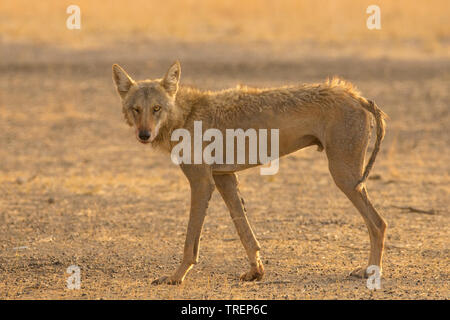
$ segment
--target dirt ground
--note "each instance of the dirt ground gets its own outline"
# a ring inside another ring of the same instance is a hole
[[[164,44],[71,50],[41,45],[2,44],[0,68],[0,299],[9,299],[373,299],[449,299],[449,268],[450,140],[450,60],[446,58],[401,59],[381,57],[364,59],[353,56],[333,57],[311,54],[302,57],[257,45],[248,48],[226,45],[168,43]],[[181,286],[152,286],[150,281],[172,272],[181,260],[189,208],[189,186],[182,173],[168,158],[137,142],[132,131],[123,121],[119,101],[111,81],[111,63],[120,63],[137,79],[159,77],[176,57],[182,62],[182,83],[209,89],[221,89],[243,83],[254,86],[263,86],[322,81],[328,76],[339,75],[356,84],[366,97],[374,99],[389,116],[386,136],[367,187],[375,205],[388,221],[382,289],[374,292],[367,289],[364,280],[347,277],[350,271],[367,261],[369,245],[368,231],[357,211],[332,182],[325,154],[308,148],[281,159],[279,173],[274,176],[260,176],[258,168],[240,172],[241,191],[246,201],[249,219],[261,244],[266,276],[262,282],[242,283],[237,279],[248,267],[246,256],[225,206],[217,191],[213,194],[201,240],[200,260]],[[81,267],[81,290],[66,289],[67,269],[71,264]]]

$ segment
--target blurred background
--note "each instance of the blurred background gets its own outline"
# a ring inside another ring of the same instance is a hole
[[[59,1],[2,0],[0,4],[0,299],[44,298],[249,299],[311,299],[334,298],[365,299],[444,299],[449,297],[449,273],[450,141],[450,33],[448,0],[349,0],[331,1],[207,0]],[[369,245],[366,227],[356,210],[331,181],[325,155],[310,147],[282,159],[277,176],[260,176],[258,167],[239,174],[250,220],[261,243],[267,277],[263,284],[241,284],[237,280],[248,264],[223,201],[214,193],[202,237],[200,262],[189,275],[185,286],[149,289],[151,280],[171,272],[180,261],[187,222],[189,202],[189,185],[180,171],[165,156],[138,143],[122,118],[120,102],[111,80],[111,64],[118,63],[137,79],[160,78],[175,59],[182,61],[181,83],[212,91],[244,84],[255,86],[274,86],[323,81],[328,77],[339,76],[354,83],[366,98],[374,99],[389,116],[387,133],[367,186],[373,202],[389,223],[381,291],[369,292],[364,281],[347,278],[348,272],[366,261]],[[67,290],[65,269],[74,263],[82,270],[82,290]],[[367,29],[368,5],[380,6],[381,30]],[[81,30],[66,28],[69,5],[78,5],[81,15]]]
[[[266,44],[308,49],[312,45],[328,54],[345,54],[356,51],[365,55],[414,55],[421,54],[447,55],[449,50],[449,30],[447,21],[450,3],[445,0],[432,0],[427,2],[402,0],[395,1],[383,0],[378,1],[326,0],[315,1],[301,0],[273,1],[269,0],[227,1],[188,0],[184,1],[169,0],[159,1],[136,0],[132,2],[110,0],[106,1],[96,1],[80,0],[76,2],[51,0],[36,2],[18,0],[3,2],[0,8],[1,19],[0,26],[2,41],[21,41],[37,44],[69,46],[75,48],[98,47],[120,43],[134,44],[147,41],[171,41],[185,43],[223,43],[239,45]],[[82,29],[74,32],[65,28],[66,8],[73,3],[81,8]],[[373,31],[366,28],[366,8],[374,3],[381,8],[382,29]]]

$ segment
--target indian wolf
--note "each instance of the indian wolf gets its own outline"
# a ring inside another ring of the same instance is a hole
[[[223,133],[229,128],[252,129],[279,129],[279,158],[303,148],[315,145],[319,151],[325,150],[328,160],[329,170],[337,186],[350,200],[362,216],[367,226],[370,238],[370,253],[367,266],[361,267],[351,272],[353,276],[368,277],[367,267],[376,266],[381,269],[385,235],[387,224],[371,203],[365,184],[378,152],[385,133],[385,115],[374,102],[361,96],[352,84],[337,78],[316,84],[306,84],[273,88],[256,88],[240,87],[219,91],[205,91],[180,85],[181,67],[177,60],[168,70],[163,78],[151,80],[135,81],[117,64],[113,65],[113,80],[121,100],[125,121],[134,128],[137,140],[170,154],[177,142],[170,139],[175,129],[186,129],[193,135],[194,122],[202,121],[202,130],[213,128]],[[190,212],[182,262],[173,274],[156,279],[153,284],[181,284],[190,269],[198,262],[200,237],[208,205],[213,191],[217,188],[226,204],[250,262],[250,270],[241,276],[242,281],[262,280],[264,273],[264,268],[260,258],[260,245],[248,221],[243,200],[239,192],[236,172],[258,165],[247,163],[207,163],[182,163],[178,165],[190,183],[191,195]],[[369,141],[373,117],[376,123],[376,139],[373,151],[365,167],[365,157]],[[249,145],[245,145],[246,159],[248,160]]]

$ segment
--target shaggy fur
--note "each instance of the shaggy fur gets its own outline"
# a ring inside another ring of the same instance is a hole
[[[180,63],[176,62],[169,69],[163,78],[136,82],[118,65],[113,65],[113,78],[122,101],[123,111],[126,122],[135,128],[138,140],[168,153],[179,141],[171,141],[170,136],[175,129],[184,128],[190,131],[193,137],[193,121],[202,121],[203,129],[216,128],[225,134],[225,129],[279,129],[280,145],[280,157],[310,145],[316,145],[320,151],[325,149],[329,162],[329,169],[338,187],[345,193],[362,215],[368,227],[371,243],[369,265],[381,266],[386,223],[371,204],[366,191],[365,182],[373,165],[385,132],[384,114],[375,103],[362,97],[352,84],[337,78],[321,83],[260,89],[239,86],[233,89],[218,91],[202,91],[194,88],[179,86],[181,71]],[[218,189],[227,205],[250,261],[251,269],[240,278],[244,280],[258,280],[262,278],[264,270],[259,254],[260,247],[246,217],[243,199],[239,193],[236,172],[254,166],[248,163],[243,164],[179,165],[191,184],[191,209],[183,260],[180,266],[173,275],[155,280],[154,284],[167,283],[181,283],[193,264],[197,263],[200,234],[209,200],[214,189]],[[364,161],[370,134],[371,115],[376,119],[377,135],[373,152],[364,170]],[[367,276],[366,268],[359,268],[351,274],[362,277]],[[150,141],[142,141],[141,132],[150,134]]]

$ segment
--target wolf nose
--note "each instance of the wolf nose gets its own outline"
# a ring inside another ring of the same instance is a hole
[[[146,130],[142,131],[139,131],[139,138],[144,141],[148,140],[150,137],[150,132]]]

